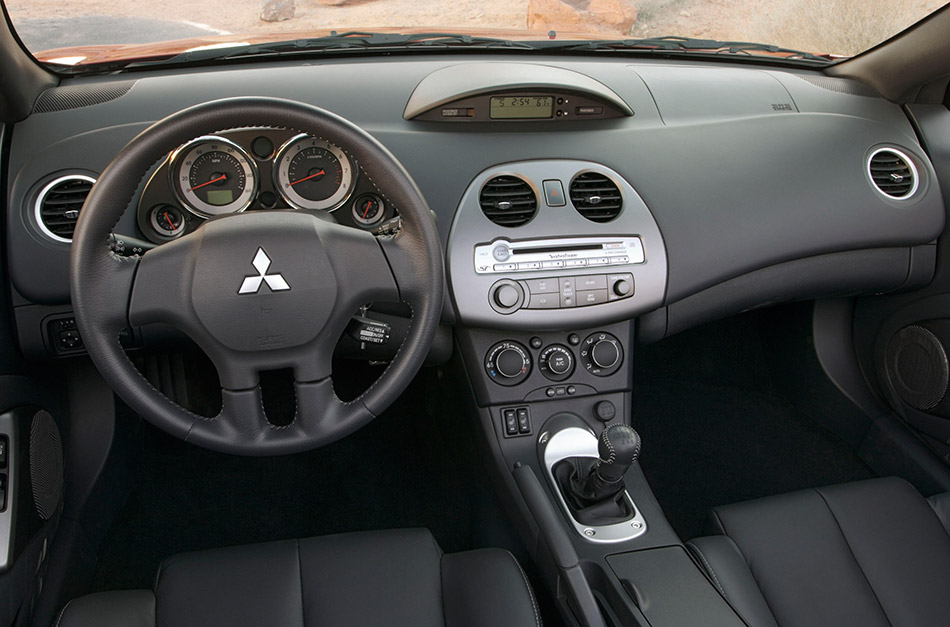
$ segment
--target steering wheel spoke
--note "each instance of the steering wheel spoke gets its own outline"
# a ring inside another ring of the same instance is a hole
[[[130,290],[128,317],[131,324],[137,326],[153,323],[169,323],[190,334],[194,327],[194,317],[190,299],[192,283],[194,250],[197,242],[197,236],[193,234],[148,251],[142,256]]]

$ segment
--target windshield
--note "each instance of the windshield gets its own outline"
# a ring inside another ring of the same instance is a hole
[[[70,66],[126,59],[161,58],[196,49],[204,50],[332,35],[349,31],[399,33],[458,33],[520,41],[652,40],[666,36],[689,38],[691,43],[680,51],[765,55],[830,62],[839,56],[851,56],[886,40],[942,6],[946,0],[226,0],[163,0],[159,2],[125,2],[118,0],[2,0],[23,43],[41,61]],[[724,42],[757,42],[820,56],[795,55],[766,48],[733,48],[715,45]],[[651,48],[624,42],[626,49]]]

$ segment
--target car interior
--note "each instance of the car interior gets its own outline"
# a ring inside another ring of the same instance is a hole
[[[103,63],[92,71],[71,72],[37,61],[24,47],[5,8],[0,25],[0,274],[0,626],[346,625],[586,627],[937,626],[950,621],[950,244],[946,234],[950,171],[950,7],[944,7],[875,48],[834,63],[778,54],[728,54],[700,47],[515,45],[444,35],[434,41],[333,34],[331,45],[278,55],[258,46],[248,56],[187,52],[168,63]],[[345,38],[358,39],[370,54],[351,51]]]

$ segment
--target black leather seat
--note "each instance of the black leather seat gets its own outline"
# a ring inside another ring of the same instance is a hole
[[[694,540],[687,544],[711,580],[750,626],[821,627],[924,627],[950,624],[950,495],[943,494],[925,501],[908,483],[891,477],[799,492],[718,508],[711,515],[715,535]]]
[[[383,626],[444,627],[488,626],[499,627],[540,627],[540,618],[533,594],[522,569],[510,553],[499,549],[484,549],[444,555],[429,532],[424,529],[357,533],[251,545],[184,554],[170,558],[161,566],[153,590],[96,593],[69,602],[59,617],[56,627],[222,626],[237,627]]]

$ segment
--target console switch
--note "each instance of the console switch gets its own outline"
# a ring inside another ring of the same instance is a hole
[[[505,437],[512,437],[528,435],[531,433],[530,417],[528,407],[514,407],[512,408],[504,408],[501,412],[503,425],[505,433]]]

